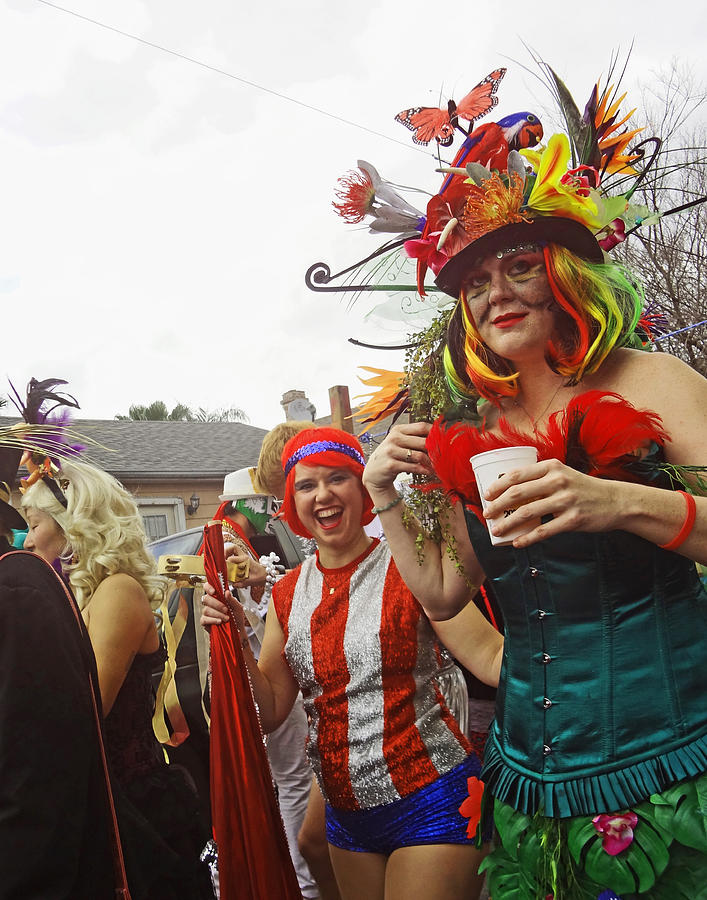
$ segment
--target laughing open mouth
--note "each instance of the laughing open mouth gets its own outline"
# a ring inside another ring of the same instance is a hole
[[[316,512],[315,517],[319,525],[326,530],[334,528],[338,525],[342,518],[343,514],[343,507],[331,507]]]

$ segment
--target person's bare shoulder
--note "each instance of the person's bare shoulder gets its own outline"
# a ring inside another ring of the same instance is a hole
[[[668,353],[637,350],[621,348],[612,352],[598,373],[601,389],[618,392],[637,407],[655,409],[657,405],[663,405],[663,398],[668,399],[674,390],[685,390],[700,393],[707,387],[707,381],[684,361]]]
[[[142,619],[146,622],[151,619],[152,613],[146,593],[138,581],[132,576],[125,573],[116,573],[105,578],[98,586],[91,599],[89,606],[89,614],[94,620],[99,615],[113,617],[117,615],[128,616],[134,619]]]
[[[675,464],[705,465],[707,448],[707,380],[681,359],[666,353],[622,349],[612,354],[613,377],[604,381],[604,389],[617,391],[637,408],[657,413],[670,440],[666,443],[666,458]]]

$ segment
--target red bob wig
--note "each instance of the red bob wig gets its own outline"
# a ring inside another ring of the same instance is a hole
[[[298,463],[307,466],[321,466],[350,469],[361,481],[365,460],[360,443],[355,436],[336,428],[325,427],[302,430],[289,440],[284,447],[281,459],[286,478],[285,494],[281,514],[288,525],[296,534],[306,537],[313,537],[300,520],[295,508],[294,493],[295,468]],[[361,522],[362,527],[374,519],[372,500],[364,488],[364,504]]]

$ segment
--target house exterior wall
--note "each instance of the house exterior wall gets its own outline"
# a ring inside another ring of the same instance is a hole
[[[197,479],[166,481],[153,481],[142,479],[133,481],[125,479],[122,484],[134,495],[143,516],[159,514],[160,504],[155,501],[164,500],[167,506],[172,505],[171,501],[177,500],[174,518],[168,517],[168,534],[194,527],[203,527],[214,515],[220,504],[218,497],[223,488],[223,480],[201,480]],[[199,508],[195,514],[189,515],[188,510],[192,493],[199,497]]]
[[[136,480],[124,479],[121,483],[135,498],[145,522],[148,539],[154,539],[163,534],[149,533],[151,523],[159,526],[162,522],[150,523],[146,518],[150,516],[165,516],[166,534],[170,534],[194,527],[202,527],[212,519],[221,502],[218,498],[223,489],[223,479],[201,480],[197,479],[166,481],[152,481],[145,479]],[[200,499],[198,511],[192,516],[187,512],[192,494],[196,494]],[[21,497],[19,490],[13,490],[11,502],[15,508],[20,509]]]

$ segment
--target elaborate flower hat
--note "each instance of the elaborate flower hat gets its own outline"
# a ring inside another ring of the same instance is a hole
[[[287,524],[295,533],[304,537],[311,538],[311,534],[302,523],[296,511],[294,496],[295,467],[299,463],[311,466],[326,466],[334,468],[347,468],[361,480],[365,464],[365,460],[360,442],[354,435],[339,429],[326,426],[303,430],[293,437],[286,443],[282,453],[282,464],[286,477],[286,488],[281,513]],[[361,521],[362,526],[371,522],[374,517],[372,512],[373,502],[368,494],[364,489],[364,503]]]
[[[430,235],[439,235],[436,250],[447,257],[436,270],[438,287],[453,296],[458,296],[464,271],[475,258],[520,245],[558,243],[590,262],[603,263],[605,250],[619,242],[614,236],[625,231],[624,215],[630,215],[635,223],[638,214],[630,212],[629,199],[643,176],[631,164],[643,157],[642,149],[627,153],[626,148],[641,129],[619,131],[633,111],[619,119],[619,107],[625,95],[615,98],[610,85],[601,90],[597,82],[582,115],[561,80],[547,67],[566,120],[568,133],[553,134],[545,146],[509,151],[504,172],[469,162],[463,170],[453,168],[439,195],[428,204],[427,229]]]
[[[408,333],[418,333],[403,346],[354,343],[374,349],[406,349],[406,374],[390,373],[386,387],[366,405],[366,425],[401,411],[407,402],[415,415],[427,418],[452,405],[467,404],[479,395],[494,401],[517,390],[516,374],[494,361],[488,365],[462,290],[465,273],[482,257],[530,247],[542,249],[554,297],[575,325],[567,345],[547,347],[553,366],[574,383],[595,369],[614,346],[645,346],[654,324],[643,312],[644,301],[640,284],[618,264],[591,271],[592,265],[612,262],[607,253],[639,227],[655,224],[661,217],[707,200],[704,196],[663,212],[638,205],[631,199],[657,158],[661,142],[628,125],[634,111],[619,112],[625,97],[613,85],[621,80],[614,57],[605,83],[596,83],[582,112],[563,82],[545,62],[535,59],[563,117],[565,128],[546,139],[538,116],[525,110],[466,129],[460,120],[474,124],[497,105],[496,91],[506,69],[494,70],[458,103],[449,100],[448,109],[417,107],[400,112],[395,119],[413,131],[414,142],[448,147],[458,132],[465,136],[453,159],[437,167],[444,177],[439,189],[420,210],[402,196],[411,189],[385,180],[371,164],[363,161],[339,181],[333,208],[350,224],[367,223],[372,234],[388,234],[388,241],[364,259],[334,274],[325,262],[311,265],[304,279],[312,290],[362,293],[368,291],[407,292],[403,303],[391,299],[375,308],[387,319],[410,322]],[[580,291],[575,262],[598,288]],[[425,279],[429,269],[436,283]],[[413,284],[411,261],[417,271]]]
[[[661,140],[651,137],[635,141],[641,131],[626,124],[635,111],[619,112],[625,97],[611,84],[616,60],[612,64],[606,85],[595,84],[581,113],[565,84],[547,64],[536,60],[554,95],[567,128],[541,144],[544,132],[539,118],[531,112],[517,112],[466,131],[459,118],[474,122],[496,106],[496,90],[506,70],[498,69],[477,85],[458,105],[450,100],[448,111],[419,107],[400,112],[395,119],[414,131],[415,143],[449,146],[456,131],[466,135],[451,164],[438,167],[445,177],[439,191],[431,196],[424,212],[406,200],[400,192],[407,190],[384,179],[371,164],[359,159],[358,168],[340,178],[333,206],[348,224],[366,223],[373,234],[387,234],[391,238],[367,258],[333,275],[326,263],[316,263],[307,271],[306,284],[316,291],[410,291],[411,285],[391,281],[384,260],[402,254],[417,261],[416,289],[422,298],[433,287],[424,283],[428,268],[434,274],[437,288],[458,299],[462,273],[477,257],[527,244],[560,244],[591,263],[607,262],[606,253],[638,227],[656,223],[662,213],[632,204],[631,198],[657,156]],[[354,277],[368,272],[366,283],[332,285],[337,279]]]

